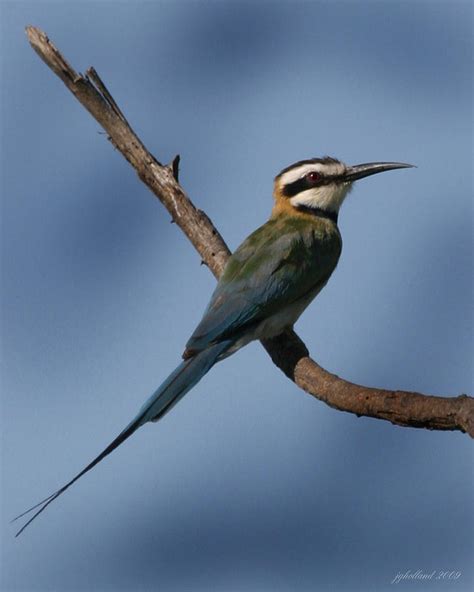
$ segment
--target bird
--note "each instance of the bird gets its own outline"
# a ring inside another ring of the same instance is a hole
[[[410,164],[395,162],[373,162],[350,166],[335,158],[326,156],[298,161],[283,169],[274,179],[274,203],[269,220],[248,236],[229,258],[201,320],[186,344],[181,363],[177,367],[145,402],[132,420],[103,451],[68,482],[43,500],[16,517],[14,521],[35,512],[14,536],[19,536],[48,506],[146,423],[158,421],[174,407],[201,379],[216,363],[233,354],[251,341],[272,338],[291,328],[309,304],[325,286],[337,265],[342,249],[342,238],[337,224],[340,207],[357,180],[386,171],[414,167]]]

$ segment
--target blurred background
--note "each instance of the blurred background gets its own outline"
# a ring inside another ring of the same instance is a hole
[[[446,395],[472,393],[472,3],[452,0],[444,2],[2,2],[1,7],[2,378],[1,589],[7,591],[272,591],[463,590],[472,590],[472,443],[466,435],[410,429],[334,411],[301,391],[277,370],[257,342],[216,367],[162,422],[145,427],[49,508],[18,540],[9,519],[60,486],[99,453],[130,420],[144,400],[176,365],[215,283],[191,245],[88,114],[30,48],[23,31],[26,24],[41,26],[79,72],[93,64],[140,137],[161,162],[181,153],[181,182],[198,207],[206,211],[233,249],[269,216],[273,175],[295,160],[328,154],[350,163],[397,159],[419,168],[384,174],[357,183],[339,217],[345,250],[331,281],[296,326],[315,359],[327,369],[360,384]],[[398,573],[461,571],[459,580],[391,583]]]

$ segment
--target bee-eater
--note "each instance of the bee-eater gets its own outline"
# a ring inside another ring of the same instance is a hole
[[[218,362],[253,340],[273,337],[292,327],[308,305],[326,284],[337,264],[341,253],[342,242],[337,223],[339,209],[355,181],[374,174],[395,169],[413,167],[408,164],[391,162],[371,163],[349,166],[334,158],[324,157],[299,161],[284,169],[276,176],[274,184],[274,205],[270,219],[247,238],[229,259],[201,320],[185,347],[183,360],[145,403],[131,422],[97,457],[73,478],[54,493],[18,516],[15,520],[36,509],[34,514],[18,532],[17,536],[53,501],[146,423],[158,421]]]

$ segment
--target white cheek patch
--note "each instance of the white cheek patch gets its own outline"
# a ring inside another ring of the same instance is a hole
[[[311,208],[317,208],[330,211],[338,212],[345,198],[351,189],[353,184],[347,183],[340,184],[333,183],[311,188],[299,193],[290,199],[290,202],[294,207],[303,206]]]

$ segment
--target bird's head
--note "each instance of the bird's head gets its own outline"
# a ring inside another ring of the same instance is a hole
[[[275,202],[274,213],[284,212],[289,213],[299,212],[304,213],[319,213],[324,214],[337,220],[337,214],[342,203],[356,180],[385,171],[402,168],[409,168],[413,166],[409,164],[390,162],[369,163],[350,166],[334,158],[326,156],[322,158],[316,158],[300,161],[285,168],[275,178],[274,192]]]

